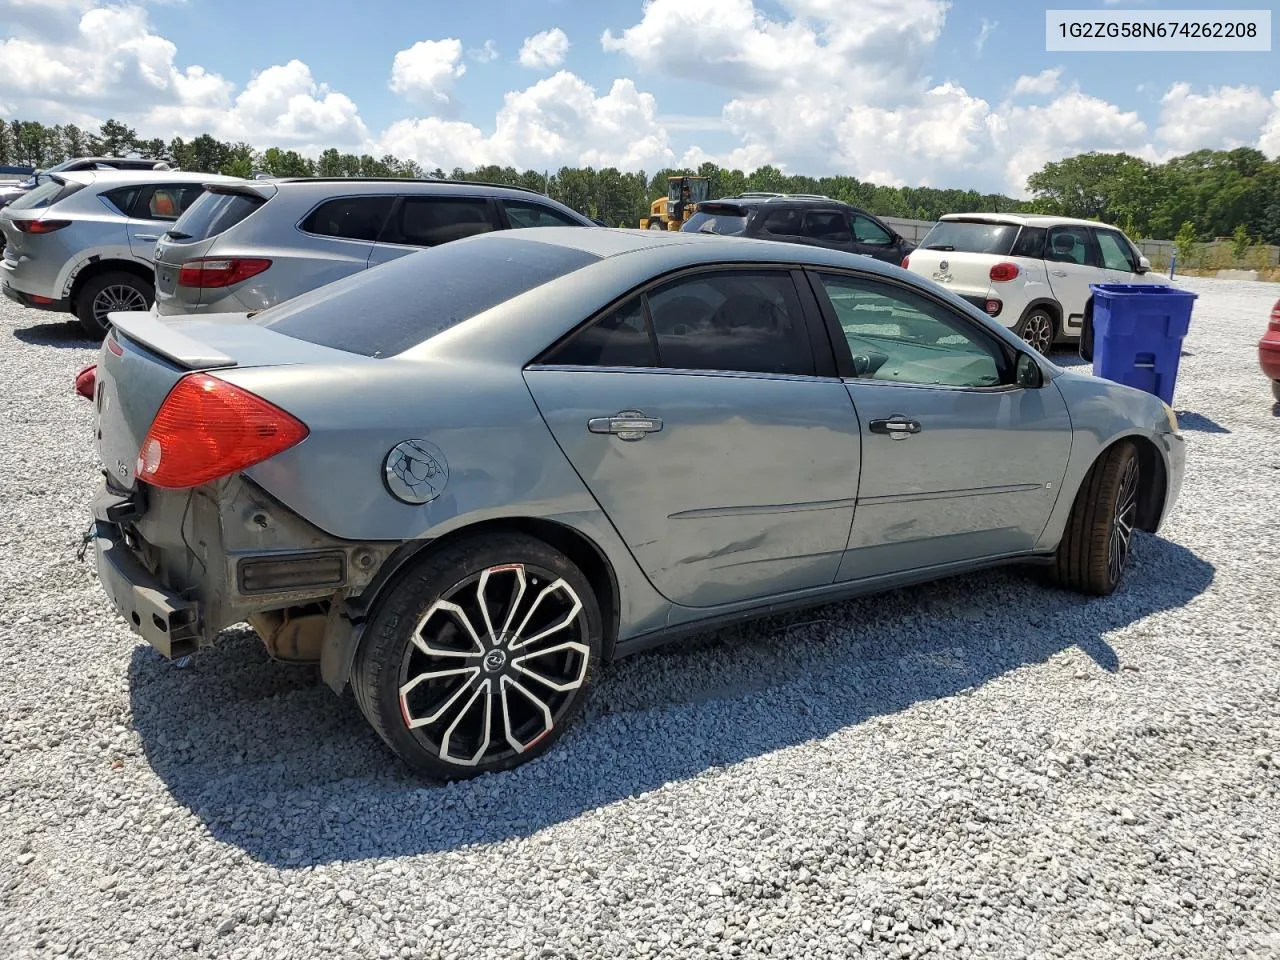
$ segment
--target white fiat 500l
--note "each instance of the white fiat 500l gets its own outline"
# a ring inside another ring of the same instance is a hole
[[[936,283],[976,305],[1011,329],[1040,352],[1047,352],[1056,341],[1077,341],[1091,296],[1090,283],[1161,283],[1162,278],[1150,272],[1150,263],[1120,229],[1098,222],[1051,216],[969,213],[944,215],[903,263],[903,267]]]

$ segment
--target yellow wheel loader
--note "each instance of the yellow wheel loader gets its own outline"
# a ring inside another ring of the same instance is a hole
[[[640,219],[640,229],[680,231],[681,227],[694,213],[698,204],[710,199],[710,178],[686,175],[668,176],[669,191],[667,196],[653,201],[649,217]]]

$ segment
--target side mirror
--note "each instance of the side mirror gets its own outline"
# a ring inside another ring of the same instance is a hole
[[[1019,386],[1029,389],[1037,389],[1043,386],[1043,373],[1039,364],[1031,355],[1019,352],[1017,359],[1015,370],[1016,381]]]
[[[1144,274],[1151,271],[1151,265],[1149,259],[1144,255],[1140,255],[1139,258],[1138,268],[1136,272],[1140,274]]]

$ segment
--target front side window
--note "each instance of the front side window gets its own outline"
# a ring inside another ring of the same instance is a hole
[[[370,242],[377,240],[386,222],[395,198],[388,196],[360,196],[338,198],[322,203],[304,219],[300,227],[304,232],[341,239]]]
[[[169,184],[142,188],[138,202],[133,213],[134,218],[158,221],[176,221],[195,201],[204,191],[200,184]]]
[[[1122,236],[1112,231],[1099,229],[1094,232],[1101,254],[1102,264],[1105,269],[1126,272],[1134,272],[1137,266],[1136,261],[1132,260],[1129,246]]]
[[[487,199],[477,198],[426,196],[411,196],[405,198],[381,237],[380,242],[423,247],[432,247],[466,237],[501,229],[492,206]]]
[[[582,226],[580,222],[562,213],[544,205],[528,201],[504,200],[503,204],[512,228],[523,228],[565,226]]]
[[[802,307],[790,274],[783,272],[728,271],[683,277],[656,289],[647,295],[661,366],[676,369],[814,375],[815,366]]]
[[[1078,265],[1087,265],[1093,262],[1090,252],[1090,240],[1088,228],[1074,225],[1054,227],[1050,229],[1045,259],[1055,262],[1074,263]]]
[[[883,227],[869,217],[863,214],[854,214],[852,218],[854,235],[858,242],[865,244],[887,246],[892,244],[893,238]]]
[[[803,230],[805,236],[824,242],[837,243],[850,243],[851,233],[848,221],[845,215],[838,211],[811,211],[805,215]]]
[[[983,335],[970,321],[929,299],[904,288],[872,280],[838,275],[822,275],[820,279],[852,355],[854,377],[900,383],[962,387],[984,387],[1001,385],[1005,366],[1002,352],[993,339]]]

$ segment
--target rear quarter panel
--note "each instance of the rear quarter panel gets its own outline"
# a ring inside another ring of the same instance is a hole
[[[622,638],[665,625],[670,605],[651,588],[612,526],[555,443],[532,400],[518,367],[482,362],[438,362],[399,359],[355,361],[330,366],[270,367],[223,371],[218,374],[279,405],[306,423],[312,432],[300,445],[246,471],[249,477],[311,523],[337,538],[365,541],[401,541],[436,538],[472,524],[507,518],[542,518],[566,525],[588,537],[609,559],[619,582]],[[410,438],[430,441],[443,453],[448,477],[438,496],[424,505],[409,505],[392,497],[383,479],[387,455],[395,445]]]

